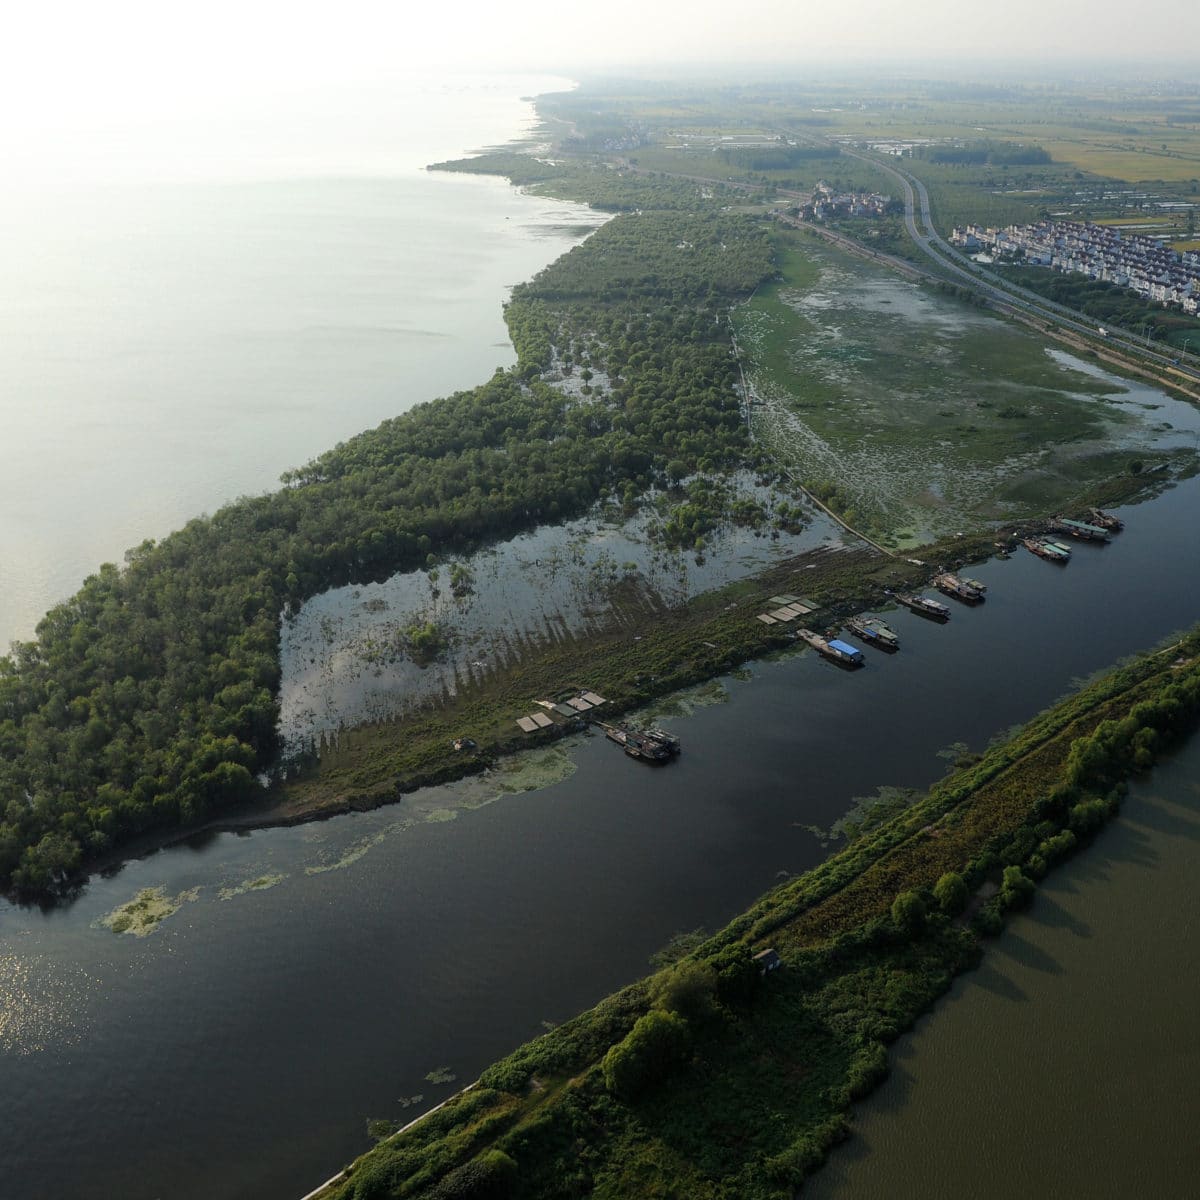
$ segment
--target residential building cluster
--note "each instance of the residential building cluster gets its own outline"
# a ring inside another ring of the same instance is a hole
[[[988,249],[996,258],[1022,258],[1025,262],[1112,283],[1130,289],[1149,301],[1176,306],[1193,315],[1200,313],[1200,251],[1178,252],[1156,239],[1105,226],[1047,219],[1036,224],[995,229],[971,225],[953,230],[950,241],[967,250]]]
[[[878,217],[888,211],[893,199],[889,196],[876,193],[841,192],[825,181],[819,181],[813,191],[811,199],[801,210],[801,216],[807,220],[822,221],[836,217]]]

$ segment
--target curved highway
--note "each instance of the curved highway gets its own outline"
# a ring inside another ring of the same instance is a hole
[[[918,178],[875,158],[843,147],[842,152],[869,164],[890,175],[900,183],[904,193],[906,227],[910,236],[920,249],[943,269],[961,278],[990,298],[1093,338],[1102,338],[1105,344],[1115,346],[1177,374],[1200,382],[1200,371],[1167,355],[1153,350],[1122,333],[1099,332],[1105,326],[1085,315],[996,276],[962,254],[942,238],[932,223],[928,190]],[[924,231],[919,231],[916,220],[916,210],[918,203]]]

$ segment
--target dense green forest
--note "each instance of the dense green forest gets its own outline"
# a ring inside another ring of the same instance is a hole
[[[277,757],[278,634],[283,612],[327,588],[421,565],[445,551],[460,552],[535,525],[580,513],[607,494],[631,495],[702,468],[719,470],[746,462],[750,451],[736,393],[724,314],[772,271],[771,247],[761,224],[751,217],[679,212],[677,186],[602,174],[571,173],[571,186],[594,179],[604,203],[620,188],[632,188],[620,206],[641,210],[614,219],[514,294],[506,312],[520,362],[472,390],[420,405],[289,473],[275,493],[242,499],[164,538],[130,550],[123,565],[107,564],[38,624],[36,641],[17,644],[0,662],[0,886],[41,896],[68,887],[86,862],[146,831],[176,828],[262,795],[258,777]],[[604,371],[605,385],[571,398],[540,378],[554,355],[582,372]]]
[[[1046,872],[1093,837],[1120,805],[1128,778],[1194,729],[1200,708],[1200,634],[1195,631],[1168,649],[1133,661],[1052,708],[920,796],[907,795],[846,831],[847,845],[814,870],[777,887],[715,936],[680,951],[668,965],[488,1068],[477,1083],[405,1133],[392,1137],[386,1119],[370,1123],[382,1142],[324,1193],[332,1200],[483,1200],[578,1200],[583,1197],[685,1196],[692,1200],[788,1200],[849,1130],[846,1113],[888,1072],[888,1045],[945,991],[956,974],[977,964],[986,938],[999,932],[1008,913],[1026,906]],[[766,975],[756,954],[774,948],[783,966]]]

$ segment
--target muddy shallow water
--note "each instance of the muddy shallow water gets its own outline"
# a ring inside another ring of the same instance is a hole
[[[820,545],[837,545],[840,529],[818,512],[798,534],[726,526],[710,535],[703,555],[666,549],[649,537],[646,525],[655,519],[652,502],[637,516],[627,521],[600,512],[557,526],[539,528],[467,558],[449,559],[432,569],[401,573],[379,584],[337,588],[308,601],[292,619],[285,620],[281,640],[281,729],[288,745],[299,748],[342,727],[392,716],[500,669],[540,643],[611,625],[624,605],[664,610],[729,581],[750,575],[783,558]],[[444,653],[429,665],[416,662],[398,643],[398,634],[409,624],[435,621],[450,641]],[[764,500],[769,490],[742,476],[735,481],[740,495]],[[451,583],[456,567],[469,570],[468,590],[456,596]]]

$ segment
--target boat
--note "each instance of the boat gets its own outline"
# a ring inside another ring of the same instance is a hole
[[[1118,532],[1124,529],[1124,523],[1121,519],[1098,508],[1090,508],[1089,513],[1091,523],[1103,529],[1114,532]]]
[[[639,730],[597,722],[600,727],[604,730],[606,737],[622,747],[625,753],[631,757],[650,762],[666,762],[673,756],[673,752],[660,741],[650,735],[650,731]]]
[[[928,597],[913,593],[897,593],[894,598],[899,603],[917,613],[938,620],[945,621],[950,618],[951,610],[947,605]]]
[[[1066,518],[1057,517],[1050,520],[1050,528],[1055,531],[1065,533],[1079,540],[1100,542],[1104,543],[1110,541],[1110,535],[1107,529],[1094,525]]]
[[[861,651],[845,642],[835,639],[828,639],[810,629],[802,628],[797,631],[797,637],[809,644],[823,656],[839,665],[851,667],[861,666],[866,661]]]
[[[972,588],[981,595],[987,593],[987,585],[979,580],[961,575],[957,576],[963,583]]]
[[[983,592],[955,574],[947,572],[943,572],[933,578],[933,584],[938,590],[965,603],[974,604],[981,602],[984,598]]]
[[[1068,548],[1059,543],[1055,543],[1044,538],[1030,537],[1022,539],[1022,544],[1032,553],[1049,561],[1065,564],[1069,560],[1071,552]]]
[[[845,623],[847,629],[864,641],[885,650],[894,651],[899,648],[898,636],[892,628],[878,618],[863,614],[848,619]]]
[[[655,742],[664,747],[672,758],[681,752],[681,742],[678,737],[660,728],[653,727],[642,731],[643,736],[650,741]]]

